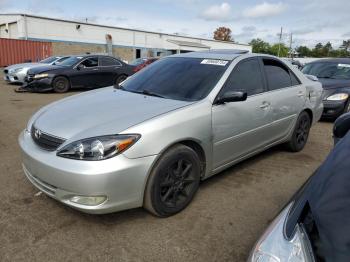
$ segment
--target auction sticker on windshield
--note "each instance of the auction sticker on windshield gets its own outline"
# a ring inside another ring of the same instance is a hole
[[[350,68],[350,64],[338,64],[338,67],[342,67],[345,68],[343,67]]]
[[[201,61],[201,64],[217,65],[220,66],[227,66],[225,65],[229,62],[228,61],[222,60],[206,59],[205,59]]]

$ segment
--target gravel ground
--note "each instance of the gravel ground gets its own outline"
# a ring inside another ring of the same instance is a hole
[[[7,85],[3,80],[0,72],[0,230],[0,261],[245,261],[252,246],[271,220],[325,158],[332,146],[331,129],[333,124],[324,122],[319,123],[313,127],[306,149],[299,153],[286,152],[282,147],[276,147],[231,168],[203,182],[198,193],[189,207],[178,215],[165,219],[156,218],[142,209],[137,209],[106,215],[97,216],[84,214],[64,206],[44,195],[36,195],[37,191],[26,179],[22,171],[17,137],[31,115],[42,106],[66,96],[78,93],[73,91],[63,95],[51,93],[42,94],[22,93],[14,93],[14,85]]]

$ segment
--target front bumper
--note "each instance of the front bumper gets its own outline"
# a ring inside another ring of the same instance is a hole
[[[21,87],[24,89],[35,92],[43,92],[53,90],[52,84],[53,78],[45,78],[34,80],[36,79],[29,79],[27,76],[24,83],[25,84]]]
[[[6,75],[5,73],[4,79],[6,82],[11,83],[24,83],[25,75],[26,77],[25,73],[18,73],[10,74],[12,73],[7,73]]]
[[[344,111],[347,101],[348,100],[338,101],[329,101],[325,100],[323,101],[324,109],[322,114],[322,118],[336,118],[341,115]]]
[[[130,159],[121,154],[115,157],[101,161],[84,161],[68,159],[56,156],[56,152],[47,151],[42,149],[34,143],[28,131],[23,131],[19,137],[19,144],[22,151],[23,169],[26,176],[31,183],[41,191],[53,198],[71,207],[87,213],[100,214],[113,212],[143,206],[143,194],[149,172],[157,156],[149,156],[141,158]],[[74,203],[69,200],[74,196],[106,196],[107,200],[103,203],[96,206],[90,206]]]

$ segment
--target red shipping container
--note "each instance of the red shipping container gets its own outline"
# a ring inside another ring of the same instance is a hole
[[[48,57],[52,55],[52,42],[45,42],[25,40],[10,39],[0,38],[0,67],[4,67],[9,65],[31,61],[34,62],[41,60]]]

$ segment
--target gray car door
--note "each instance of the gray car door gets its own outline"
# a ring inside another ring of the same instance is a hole
[[[306,94],[306,90],[305,88],[290,69],[282,62],[276,59],[268,57],[263,57],[261,59],[267,81],[268,93],[275,99],[271,99],[271,109],[273,121],[273,127],[271,131],[271,135],[275,141],[283,139],[293,130],[296,119],[303,108],[305,104]]]
[[[219,96],[228,91],[242,91],[247,92],[248,96],[247,100],[245,101],[213,105],[212,110],[213,153],[213,164],[214,170],[232,162],[260,148],[262,148],[271,142],[270,132],[272,120],[271,113],[271,96],[265,92],[265,80],[259,60],[256,58],[248,58],[238,63],[233,70],[221,91],[220,90]]]

